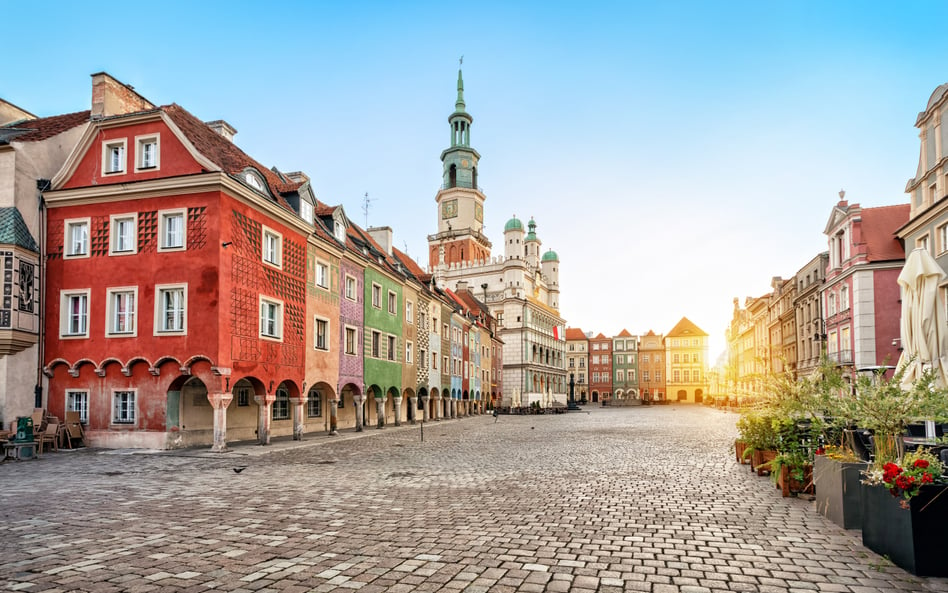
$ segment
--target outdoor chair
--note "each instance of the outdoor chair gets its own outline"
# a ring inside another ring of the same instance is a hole
[[[57,422],[50,422],[47,425],[43,433],[39,435],[37,439],[39,442],[39,453],[42,454],[45,450],[49,450],[47,446],[51,447],[53,451],[58,451],[60,446],[60,435],[61,425]]]

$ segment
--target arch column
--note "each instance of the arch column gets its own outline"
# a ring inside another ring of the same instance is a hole
[[[385,422],[385,408],[384,410],[385,401],[384,397],[376,397],[375,399],[377,410],[377,429],[381,429],[384,428]]]
[[[408,397],[408,408],[409,412],[408,416],[409,422],[412,426],[416,423],[417,409],[418,396],[413,397]]]
[[[423,422],[429,420],[429,410],[430,396],[427,395],[422,397],[423,405],[424,407],[422,417]]]
[[[229,392],[220,392],[214,393],[208,392],[207,397],[213,409],[213,443],[210,451],[221,453],[227,451],[226,442],[226,411],[233,398],[233,394]]]
[[[329,435],[334,436],[338,435],[337,427],[337,423],[338,397],[329,399],[328,400],[330,416],[330,422]]]
[[[304,396],[297,398],[290,398],[290,401],[293,407],[293,440],[302,440],[304,429],[304,406],[308,401],[308,397]]]
[[[255,395],[254,400],[258,406],[258,442],[262,445],[270,445],[271,421],[272,417],[271,413],[272,405],[276,398],[275,394]]]
[[[401,425],[400,419],[400,415],[402,400],[402,396],[393,397],[394,407],[394,412],[395,416],[394,425],[397,427]]]
[[[353,396],[353,401],[355,406],[356,426],[355,428],[356,432],[363,432],[363,412],[364,394],[357,394]]]

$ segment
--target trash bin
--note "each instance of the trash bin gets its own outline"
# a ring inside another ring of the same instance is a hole
[[[33,421],[31,417],[18,417],[16,423],[16,436],[10,441],[19,443],[26,442],[34,442]]]

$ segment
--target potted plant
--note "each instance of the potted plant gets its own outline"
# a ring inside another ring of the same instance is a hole
[[[751,459],[751,469],[761,475],[769,471],[769,464],[776,456],[777,435],[773,427],[773,416],[765,407],[759,406],[745,408],[742,412],[737,425],[745,445],[743,457]]]

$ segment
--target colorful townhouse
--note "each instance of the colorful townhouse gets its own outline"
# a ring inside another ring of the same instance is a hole
[[[613,391],[612,376],[612,339],[601,333],[589,339],[590,355],[590,386],[592,403],[611,401]]]
[[[580,328],[569,328],[565,329],[566,343],[566,352],[567,370],[569,378],[572,400],[576,402],[586,402],[589,396],[588,368],[589,364],[589,344],[587,336]]]
[[[628,403],[641,403],[639,388],[638,365],[638,340],[624,328],[617,336],[613,337],[613,386],[615,393],[615,399],[624,401]]]
[[[708,334],[684,316],[665,336],[666,394],[671,401],[694,403],[702,403],[709,391],[708,364]]]
[[[665,351],[664,339],[662,335],[650,330],[639,338],[639,354],[640,386],[643,402],[648,403],[665,401],[665,365],[664,361]]]

